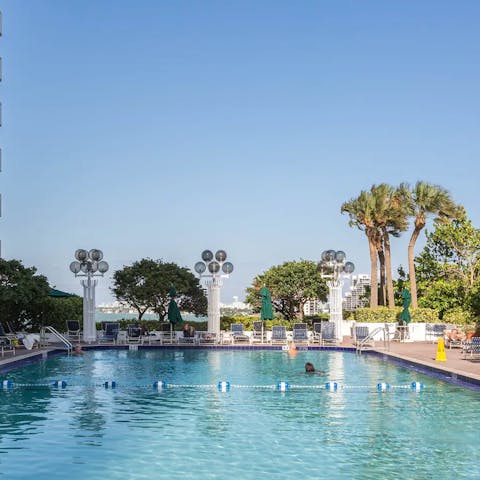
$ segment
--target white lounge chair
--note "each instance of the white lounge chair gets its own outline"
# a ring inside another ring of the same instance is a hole
[[[216,333],[210,332],[199,332],[198,335],[198,343],[201,344],[216,344],[218,340]]]

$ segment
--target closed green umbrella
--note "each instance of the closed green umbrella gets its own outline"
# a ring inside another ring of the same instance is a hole
[[[409,307],[411,303],[411,295],[408,289],[404,289],[402,293],[402,299],[403,309],[400,315],[400,320],[406,324],[408,325],[409,324],[411,320],[411,316],[409,311]]]
[[[264,285],[260,291],[261,301],[261,321],[269,319],[273,321],[274,315],[271,300],[271,296],[268,290],[265,285]]]
[[[175,288],[172,286],[169,293],[171,299],[170,300],[168,308],[167,317],[170,323],[170,328],[172,333],[173,325],[174,325],[183,321],[180,311],[177,304],[175,300],[176,292]]]

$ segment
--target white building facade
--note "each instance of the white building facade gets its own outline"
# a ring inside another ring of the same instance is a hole
[[[368,287],[370,287],[370,275],[366,274],[361,274],[357,275],[353,275],[351,278],[351,283],[350,290],[346,292],[344,297],[343,306],[344,310],[351,311],[355,310],[358,308],[364,307],[368,305],[368,300],[365,296]]]

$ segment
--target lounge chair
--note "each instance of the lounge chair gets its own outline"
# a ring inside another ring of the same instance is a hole
[[[321,331],[322,345],[332,344],[336,345],[338,342],[336,337],[335,324],[334,322],[322,322],[321,325]]]
[[[231,330],[231,334],[233,341],[234,345],[236,343],[250,343],[250,338],[249,336],[245,334],[243,324],[231,324],[230,326]]]
[[[162,334],[162,343],[165,344],[171,344],[175,343],[177,338],[176,335],[176,331],[174,331],[172,325],[168,322],[164,323],[163,322],[160,326]]]
[[[178,343],[183,344],[196,344],[197,340],[196,333],[193,328],[192,329],[186,330],[184,328],[183,333],[181,333],[178,339]]]
[[[67,320],[66,322],[67,330],[66,335],[69,340],[74,340],[78,342],[80,341],[81,333],[80,322],[76,320]]]
[[[7,322],[8,327],[7,328],[3,325],[5,324],[0,323],[0,337],[6,337],[10,339],[11,340],[17,338],[17,333],[11,330],[9,322]]]
[[[470,342],[466,342],[465,341],[463,349],[464,357],[466,360],[467,358],[468,353],[470,359],[474,359],[474,357],[480,356],[480,337],[472,337]]]
[[[313,324],[312,341],[312,343],[318,343],[320,346],[322,342],[321,330],[321,326],[322,324],[321,322],[317,322]]]
[[[13,339],[6,335],[6,333],[3,327],[0,323],[0,344],[1,356],[3,357],[5,352],[7,351],[13,353],[14,356],[15,354],[15,345],[13,341]]]
[[[426,333],[426,341],[431,340],[433,344],[434,343],[440,338],[444,336],[445,328],[446,330],[446,325],[444,324],[428,324],[427,322],[425,331]]]
[[[216,333],[206,332],[199,332],[198,339],[198,343],[201,344],[216,344],[218,339]]]
[[[458,330],[455,326],[445,330],[444,342],[446,347],[450,349],[455,348],[463,348],[464,344],[466,341],[466,335]]]
[[[105,322],[105,328],[103,332],[101,334],[99,338],[99,343],[108,342],[112,342],[115,344],[117,340],[117,336],[119,331],[119,325],[118,323],[110,322]]]
[[[368,326],[355,326],[354,329],[354,333],[353,344],[357,346],[361,344],[373,346],[375,344],[374,343],[373,339],[367,340],[366,340],[369,335],[369,330]]]
[[[252,343],[258,342],[261,343],[265,343],[266,337],[264,329],[264,322],[262,321],[254,321],[253,324],[252,339]]]
[[[307,324],[305,323],[295,323],[293,326],[293,342],[296,344],[308,344],[309,340],[308,335]]]
[[[281,326],[275,325],[277,326],[272,326],[272,332],[271,343],[274,344],[281,344],[286,345],[288,342],[288,340],[285,326]]]
[[[133,324],[129,324],[127,327],[126,336],[126,342],[129,344],[139,344],[143,343],[143,341],[142,328],[137,325]]]

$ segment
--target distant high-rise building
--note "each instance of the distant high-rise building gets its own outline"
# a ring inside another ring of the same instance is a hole
[[[312,316],[328,312],[328,308],[326,304],[317,299],[309,299],[304,305],[304,314],[308,316]]]
[[[365,307],[368,303],[368,299],[365,298],[365,294],[367,289],[370,285],[370,275],[366,274],[361,274],[357,275],[352,275],[351,282],[350,291],[347,292],[344,297],[344,310],[352,311],[358,308]]]

